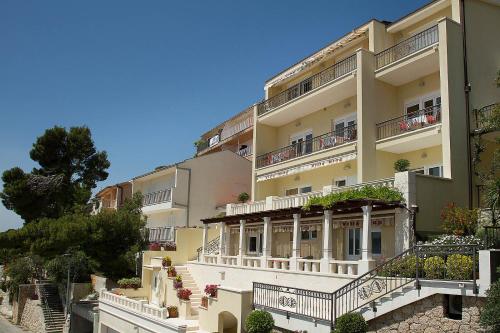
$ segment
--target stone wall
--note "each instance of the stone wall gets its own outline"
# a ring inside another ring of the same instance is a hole
[[[19,286],[18,297],[13,300],[13,304],[12,315],[14,323],[19,324],[21,320],[24,309],[25,304],[27,299],[36,299],[35,291],[36,287],[34,284],[24,284]]]
[[[22,326],[34,333],[45,333],[45,327],[43,311],[41,305],[41,301],[37,300],[27,299],[24,306],[24,310],[21,317],[20,324]]]
[[[446,304],[446,300],[445,295],[438,294],[413,303],[387,314],[381,316],[368,322],[370,333],[398,333],[402,332],[429,333],[440,333],[457,332],[462,333],[483,332],[479,324],[479,318],[480,310],[485,302],[485,298],[465,296],[462,299],[462,320],[455,320],[447,318],[445,314]]]

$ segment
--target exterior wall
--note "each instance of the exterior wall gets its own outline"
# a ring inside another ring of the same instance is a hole
[[[100,303],[99,308],[99,333],[126,333],[131,332],[144,333],[167,332],[165,333],[176,332],[185,332],[186,328],[180,328],[166,322],[169,320],[157,321],[132,312],[126,311],[118,307],[114,307],[107,304]]]
[[[19,286],[19,290],[17,300],[15,299],[13,302],[12,319],[15,324],[19,324],[21,320],[23,313],[25,305],[28,299],[34,299],[35,297],[36,286],[33,284],[24,284]]]
[[[133,191],[134,193],[138,192],[142,192],[143,195],[154,192],[174,187],[175,183],[175,174],[173,173],[173,169],[166,172],[162,171],[158,172],[158,175],[145,176],[147,177],[147,179],[141,180],[134,180]]]
[[[20,324],[22,326],[34,333],[45,333],[45,321],[41,305],[41,301],[37,300],[27,299],[24,308],[24,310],[21,317]]]
[[[441,332],[445,333],[452,332],[482,332],[479,323],[479,318],[480,310],[484,304],[484,298],[469,296],[463,296],[463,315],[462,320],[454,320],[445,317],[445,295],[437,294],[400,308],[390,313],[383,315],[368,322],[370,333],[381,332],[416,332]]]
[[[155,227],[173,226],[176,227],[186,227],[186,219],[187,217],[185,209],[170,209],[165,212],[154,212],[146,213],[147,218],[146,223],[148,228]]]
[[[451,4],[447,8],[443,9],[436,13],[427,17],[412,25],[398,32],[394,35],[394,39],[395,43],[397,43],[412,36],[413,35],[434,25],[441,19],[445,17],[452,19],[452,9]]]
[[[381,151],[377,151],[377,174],[378,178],[384,178],[393,176],[395,171],[394,168],[394,162],[399,159],[406,159],[410,161],[410,169],[417,169],[429,166],[442,165],[443,161],[442,150],[441,145],[427,148],[416,150],[407,153],[397,154]]]
[[[245,192],[249,193],[251,190],[252,169],[250,161],[229,151],[220,152],[206,155],[193,159],[188,160],[180,164],[181,167],[191,169],[191,186],[189,204],[189,211],[188,226],[194,226],[201,225],[200,219],[217,215],[219,212],[215,207],[224,206],[228,203],[237,202],[237,198],[240,193]]]

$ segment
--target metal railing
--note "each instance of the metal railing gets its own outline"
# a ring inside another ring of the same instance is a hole
[[[438,42],[439,41],[438,26],[436,25],[402,41],[395,45],[375,55],[376,65],[376,69],[379,69],[401,59]]]
[[[218,236],[209,242],[208,242],[206,247],[205,248],[205,253],[203,254],[211,254],[217,252],[219,249],[220,236]],[[203,249],[203,247],[199,247],[197,250],[197,260],[200,261],[201,257],[201,253]]]
[[[342,144],[354,141],[357,139],[357,126],[356,124],[345,127],[341,130],[339,130],[321,135],[308,140],[296,143],[262,155],[258,156],[256,162],[257,168],[260,168],[278,163],[326,149],[328,149]]]
[[[241,132],[253,126],[253,116],[249,116],[249,117],[231,126],[224,127],[221,133],[221,141],[229,138],[236,134]]]
[[[155,242],[161,243],[164,242],[173,242],[175,239],[175,231],[173,227],[154,227],[152,228],[148,228],[148,239],[150,243]]]
[[[500,249],[500,226],[485,226],[484,243],[486,249]]]
[[[424,279],[433,280],[446,280],[473,281],[473,292],[477,294],[478,251],[479,245],[417,245],[392,258],[374,269],[358,277],[332,293],[253,282],[253,308],[264,308],[279,312],[330,322],[333,328],[337,318],[344,314],[369,306],[373,308],[375,305],[375,301],[388,294],[396,292],[404,292],[404,287],[414,283],[415,288],[420,289],[420,280]],[[453,265],[446,264],[449,257],[457,254],[470,258],[464,260],[460,257],[463,267],[458,268]],[[431,270],[424,270],[424,261],[430,259],[436,262]]]
[[[299,316],[311,318],[328,322],[332,322],[332,293],[323,292],[282,286],[253,282],[253,304],[254,308],[271,309],[286,313],[292,313]]]
[[[171,195],[172,189],[170,188],[168,189],[161,190],[154,192],[145,194],[143,198],[143,206],[148,206],[171,201]]]
[[[202,151],[203,151],[209,147],[209,143],[208,141],[205,141],[201,142],[196,145],[197,153],[198,153]]]
[[[435,105],[437,106],[430,107],[398,117],[376,124],[377,134],[377,140],[383,139],[408,132],[427,127],[437,124],[441,122],[441,105]]]
[[[320,72],[305,79],[299,83],[276,95],[260,103],[257,110],[258,116],[260,116],[280,106],[305,94],[328,83],[354,71],[357,67],[357,62],[356,53]]]
[[[477,129],[489,129],[490,126],[491,128],[490,120],[492,117],[495,109],[500,107],[500,103],[494,103],[483,107],[479,109],[475,109],[474,111],[476,126]]]
[[[252,146],[247,146],[246,148],[238,150],[237,153],[239,156],[244,157],[250,156],[252,153]]]

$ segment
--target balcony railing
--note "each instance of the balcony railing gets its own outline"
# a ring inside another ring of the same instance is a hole
[[[253,126],[253,116],[251,116],[243,120],[232,126],[224,127],[221,133],[221,140],[225,140],[228,138]]]
[[[264,101],[258,105],[258,115],[260,116],[280,106],[305,94],[345,75],[355,70],[357,66],[356,54],[349,57],[308,78],[280,93]]]
[[[490,122],[490,121],[494,115],[494,110],[495,110],[500,107],[500,103],[495,103],[483,107],[479,109],[474,110],[476,124],[476,128],[488,130],[489,129],[495,129],[493,128],[489,128],[494,126],[494,122]]]
[[[416,52],[434,44],[439,41],[438,26],[436,25],[417,34],[375,55],[376,63],[376,70],[399,60]]]
[[[197,153],[199,153],[203,151],[209,147],[209,142],[207,141],[203,141],[205,142],[202,142],[196,145]]]
[[[156,242],[160,243],[167,242],[173,242],[175,239],[175,235],[174,228],[172,227],[155,227],[151,228],[148,228],[149,235],[148,238],[149,242],[152,243]]]
[[[377,140],[386,138],[434,125],[441,122],[441,106],[439,105],[414,112],[379,123],[376,125],[377,129]]]
[[[171,188],[149,193],[145,194],[143,198],[143,206],[148,206],[162,203],[171,201],[171,193],[172,189]]]
[[[242,157],[246,157],[252,155],[252,148],[253,147],[249,146],[243,149],[238,150],[237,154]]]
[[[354,141],[357,139],[357,128],[355,124],[333,132],[327,133],[311,139],[296,143],[280,149],[258,156],[256,163],[258,168],[264,167],[316,152],[327,149],[346,143]]]

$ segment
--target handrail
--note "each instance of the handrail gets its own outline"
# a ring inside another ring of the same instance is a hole
[[[208,242],[206,247],[205,248],[205,253],[203,254],[211,254],[217,250],[219,249],[220,236],[218,236],[209,242]],[[200,255],[203,249],[203,247],[199,247],[197,250],[197,256],[199,262],[200,260]]]
[[[258,104],[257,110],[258,116],[265,114],[280,106],[305,94],[345,75],[353,71],[357,68],[357,62],[356,53],[340,61],[318,73],[311,76],[303,80],[299,83],[274,96],[271,97]]]
[[[423,109],[387,120],[376,124],[377,134],[377,140],[379,140],[397,135],[437,124],[441,122],[441,105],[436,105],[434,106]]]
[[[435,25],[400,42],[391,47],[384,50],[375,55],[376,65],[376,69],[379,69],[429,46],[439,42],[438,26]]]
[[[345,128],[320,135],[308,140],[289,145],[261,155],[256,158],[256,164],[257,168],[260,168],[278,163],[326,149],[328,149],[342,144],[354,141],[357,139],[357,125],[353,124],[345,127]]]

